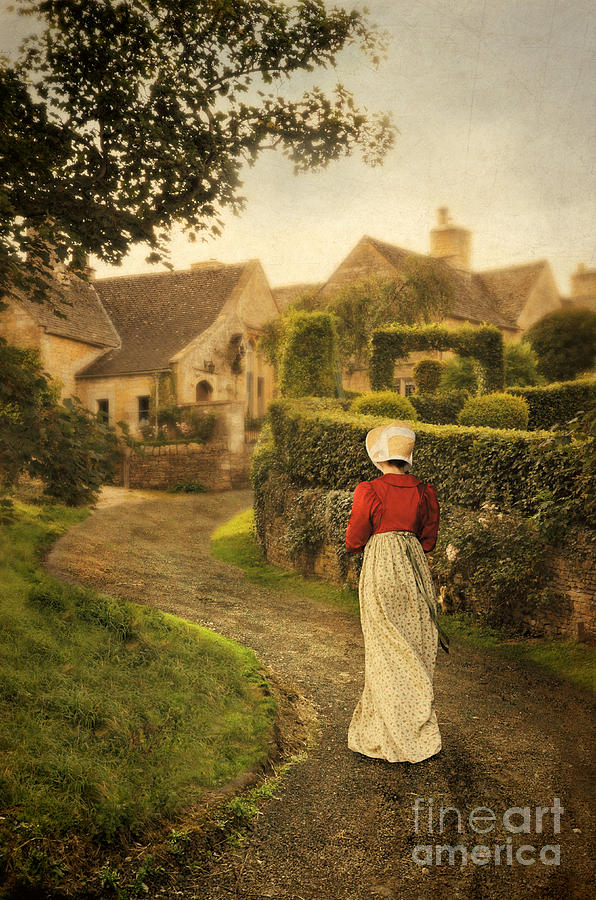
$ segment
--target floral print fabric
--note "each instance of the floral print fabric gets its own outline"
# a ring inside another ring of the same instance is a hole
[[[442,744],[434,704],[433,677],[437,651],[438,633],[425,598],[419,591],[414,571],[408,557],[408,550],[414,557],[428,597],[436,604],[434,588],[424,552],[418,539],[413,533],[393,531],[373,534],[366,544],[359,583],[360,614],[365,646],[365,681],[362,695],[354,711],[348,732],[348,748],[367,756],[385,759],[390,762],[418,762],[440,752]]]

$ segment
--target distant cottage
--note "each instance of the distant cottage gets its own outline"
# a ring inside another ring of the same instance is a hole
[[[333,296],[339,289],[363,279],[379,276],[389,279],[399,277],[412,259],[432,259],[441,273],[449,278],[453,286],[455,299],[450,314],[445,317],[444,324],[455,325],[468,323],[472,325],[495,324],[508,340],[518,340],[533,323],[548,313],[561,307],[562,303],[550,265],[546,260],[477,272],[471,272],[471,231],[451,222],[447,207],[438,209],[438,224],[430,232],[430,257],[366,236],[362,237],[325,283],[274,288],[273,293],[280,307],[284,308],[301,294],[315,293],[324,298]],[[434,352],[411,353],[408,363],[395,366],[395,388],[406,395],[413,391],[412,369],[420,357],[435,356],[440,359],[450,357],[451,352]],[[343,373],[344,388],[355,390],[368,390],[370,385],[366,369]]]
[[[101,279],[87,283],[61,272],[63,298],[57,305],[62,316],[57,316],[49,306],[36,304],[25,298],[10,301],[0,320],[0,335],[13,344],[38,349],[47,372],[61,383],[63,396],[78,396],[90,410],[97,412],[111,424],[124,420],[135,434],[149,421],[150,401],[159,406],[159,377],[169,373],[175,386],[174,402],[179,405],[233,405],[245,415],[256,419],[264,414],[273,396],[273,371],[258,353],[257,345],[264,323],[280,314],[259,261],[227,266],[213,261],[193,265],[189,270]]]

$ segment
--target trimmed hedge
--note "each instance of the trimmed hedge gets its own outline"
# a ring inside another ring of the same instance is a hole
[[[596,520],[596,472],[591,465],[593,441],[560,438],[547,432],[528,432],[418,423],[413,472],[422,479],[432,481],[442,501],[477,508],[487,501],[523,515],[533,515],[540,510],[545,496],[551,497],[557,508],[564,509],[570,520],[592,522]],[[318,486],[341,490],[353,490],[357,483],[377,476],[377,471],[369,460],[365,447],[365,433],[387,419],[335,411],[316,412],[309,408],[308,401],[278,401],[269,408],[273,441],[255,461],[258,482],[263,478],[266,456],[297,485],[305,487]]]
[[[558,382],[543,386],[529,387],[514,386],[507,388],[507,392],[522,397],[527,401],[529,409],[528,429],[546,429],[559,425],[563,425],[570,420],[575,418],[578,414],[596,406],[596,379],[590,378],[584,378],[571,381]]]
[[[384,391],[363,393],[352,402],[350,409],[354,413],[359,414],[380,416],[395,419],[414,420],[418,419],[418,414],[409,399],[392,390]]]
[[[445,368],[445,362],[431,358],[425,358],[418,361],[414,367],[413,373],[413,377],[417,392],[424,394],[435,394],[439,388],[442,374]]]
[[[462,425],[485,426],[493,428],[503,428],[526,429],[528,422],[528,406],[524,398],[504,393],[493,393],[486,395],[469,398],[457,418],[458,423]]]
[[[290,397],[314,396],[327,397],[334,397],[337,392],[336,368],[337,360],[337,335],[335,319],[332,315],[322,312],[304,312],[300,311],[289,316],[285,325],[280,358],[279,371],[280,389],[283,396]]]
[[[499,329],[493,325],[484,325],[478,328],[466,326],[451,329],[434,323],[422,326],[392,325],[377,329],[372,333],[371,344],[370,381],[374,390],[382,390],[391,387],[396,359],[406,358],[411,351],[440,350],[453,350],[461,356],[474,358],[480,363],[483,373],[483,383],[481,387],[482,392],[502,391],[504,387],[504,361],[503,338]]]
[[[455,390],[430,394],[413,394],[408,398],[418,413],[418,419],[426,423],[441,424],[456,424],[458,414],[463,407],[469,395],[466,390]]]

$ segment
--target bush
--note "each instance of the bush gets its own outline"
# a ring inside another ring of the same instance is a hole
[[[528,424],[529,411],[527,402],[521,397],[505,393],[495,393],[469,398],[458,415],[458,423],[462,425],[471,425],[510,429],[514,428],[526,429]]]
[[[524,387],[516,386],[508,388],[507,392],[524,398],[528,404],[529,412],[528,429],[546,429],[569,422],[582,413],[586,413],[596,406],[596,380],[589,378],[570,381],[554,383],[540,387]]]
[[[545,379],[539,375],[537,368],[538,360],[533,349],[528,343],[509,341],[505,341],[504,346],[505,386],[525,386],[536,385]]]
[[[284,329],[283,342],[280,355],[280,388],[283,395],[289,397],[316,396],[333,397],[337,392],[337,335],[334,317],[328,313],[316,312],[294,312],[288,319]]]
[[[439,360],[428,358],[420,360],[415,366],[413,372],[413,376],[417,392],[420,394],[432,394],[436,393],[439,387],[442,374],[445,367],[445,363]]]
[[[591,369],[596,361],[596,312],[586,308],[558,309],[545,316],[531,326],[525,334],[523,340],[530,343],[538,358],[538,370],[550,381],[561,381],[571,379]]]
[[[409,399],[418,414],[418,418],[424,422],[438,424],[456,424],[458,414],[463,407],[469,395],[467,390],[454,390],[446,392],[440,392],[433,394],[414,394]]]
[[[370,415],[393,419],[417,420],[418,415],[410,400],[394,391],[384,391],[363,393],[352,402],[350,410],[355,413]]]
[[[193,481],[177,483],[168,489],[170,492],[177,493],[204,493],[209,491],[208,487],[201,482]]]
[[[417,422],[413,474],[433,483],[441,500],[448,498],[450,503],[476,508],[486,501],[497,504],[501,509],[512,509],[524,516],[536,513],[540,506],[539,493],[549,489],[555,503],[573,519],[590,523],[596,515],[596,466],[592,466],[592,441],[545,433],[465,427],[460,425],[436,425]],[[325,487],[330,490],[353,490],[358,482],[376,477],[378,473],[366,453],[365,436],[379,422],[373,417],[335,411],[313,412],[301,401],[277,401],[269,408],[273,439],[262,446],[257,461],[253,460],[253,484],[256,496],[270,469],[283,472],[299,487]]]
[[[478,393],[479,387],[479,378],[478,365],[474,359],[456,356],[446,361],[440,382],[439,389],[442,393],[456,391],[465,391],[469,394],[474,394]]]

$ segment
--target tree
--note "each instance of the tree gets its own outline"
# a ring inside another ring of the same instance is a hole
[[[324,168],[330,161],[359,150],[367,164],[378,164],[394,141],[395,131],[388,116],[359,110],[350,91],[338,84],[329,96],[315,86],[298,97],[281,95],[281,85],[297,73],[334,67],[343,48],[356,45],[377,65],[386,41],[362,13],[337,7],[327,9],[324,0],[300,0],[292,5],[273,0],[20,0],[20,11],[40,17],[42,32],[27,39],[15,61],[0,64],[0,159],[6,176],[0,194],[0,290],[27,289],[31,296],[42,298],[54,256],[82,274],[87,253],[118,264],[134,243],[147,243],[150,261],[167,258],[166,239],[172,225],[180,223],[192,240],[200,233],[219,234],[224,210],[239,211],[243,205],[240,175],[244,164],[253,164],[263,149],[278,148],[300,171]],[[23,267],[25,252],[36,265]]]
[[[537,357],[533,349],[528,343],[509,341],[504,341],[504,348],[505,386],[536,386],[543,380],[537,370]]]
[[[596,360],[596,313],[589,308],[576,308],[555,310],[532,325],[524,335],[523,340],[530,343],[538,358],[538,371],[550,381],[569,380],[593,367]]]

